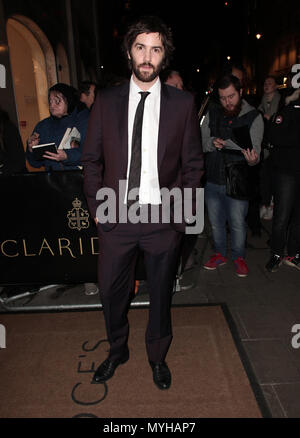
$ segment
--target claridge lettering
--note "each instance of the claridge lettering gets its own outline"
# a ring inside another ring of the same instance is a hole
[[[39,252],[39,255],[41,255],[41,253],[44,248],[49,250],[53,257],[54,255],[54,254],[46,239],[44,239],[42,243],[42,245]],[[44,246],[45,243],[45,248]]]
[[[1,252],[4,256],[9,257],[18,257],[19,255],[19,253],[17,252],[13,254],[10,254],[6,252],[6,245],[9,243],[13,243],[17,245],[17,241],[13,240],[7,240],[3,242],[2,241],[1,248]]]
[[[87,254],[94,255],[98,255],[97,249],[98,237],[93,237],[85,239],[80,238],[71,240],[65,237],[61,237],[52,241],[43,238],[40,243],[32,242],[24,238],[20,240],[8,239],[0,243],[0,256],[11,258],[22,257],[34,257],[53,256],[51,257],[60,256],[68,256],[74,259]]]
[[[70,250],[70,245],[71,243],[69,239],[64,238],[60,238],[58,239],[59,243],[59,252],[61,256],[62,254],[62,249],[67,249],[71,255],[73,257],[71,258],[76,258],[73,254],[71,248]],[[67,245],[62,245],[62,241],[67,241]]]
[[[27,247],[26,242],[23,238],[22,242],[23,242],[24,253],[25,257],[32,256],[36,256],[36,254],[28,254],[27,251]]]

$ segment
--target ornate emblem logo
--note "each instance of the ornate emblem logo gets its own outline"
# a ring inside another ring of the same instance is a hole
[[[72,210],[68,211],[67,217],[69,221],[68,226],[72,229],[77,229],[79,232],[81,229],[85,229],[89,228],[89,215],[90,217],[88,210],[85,210],[81,208],[82,203],[77,197],[72,203],[72,204],[74,208]]]

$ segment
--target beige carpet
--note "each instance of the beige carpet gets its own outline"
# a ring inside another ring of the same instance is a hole
[[[7,334],[6,349],[0,350],[0,418],[26,418],[73,417],[81,414],[107,418],[163,418],[262,417],[261,413],[237,351],[221,306],[175,307],[172,311],[174,338],[166,361],[172,372],[172,387],[167,391],[160,391],[154,384],[145,351],[144,338],[148,309],[131,309],[129,313],[131,327],[129,343],[131,359],[116,370],[115,376],[105,384],[90,384],[95,368],[107,357],[108,344],[106,338],[102,311],[22,314],[0,314],[0,323],[6,327]]]

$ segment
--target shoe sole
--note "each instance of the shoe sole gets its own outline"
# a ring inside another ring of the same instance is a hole
[[[241,278],[244,278],[248,276],[248,274],[240,274],[236,273],[237,276]]]
[[[158,384],[158,383],[154,381],[154,378],[153,381],[154,383],[158,389],[164,391],[168,390],[171,386],[171,382],[166,386],[162,386]]]
[[[298,266],[294,264],[293,263],[286,260],[284,260],[283,263],[288,266],[295,268],[298,270],[300,270],[300,266]]]
[[[223,262],[223,263],[218,264],[218,266],[214,267],[208,267],[204,265],[203,266],[204,269],[209,270],[215,270],[219,267],[224,265],[228,263],[227,262]]]

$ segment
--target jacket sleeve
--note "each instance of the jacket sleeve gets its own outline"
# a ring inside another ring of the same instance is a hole
[[[185,130],[183,141],[182,156],[183,180],[183,187],[200,187],[200,183],[204,167],[202,145],[198,119],[195,106],[194,105],[194,101],[192,101],[187,114]]]
[[[252,142],[253,147],[259,156],[260,156],[261,150],[261,144],[263,139],[264,131],[264,125],[263,118],[261,114],[259,114],[254,120],[251,126],[250,130],[250,134]]]
[[[214,152],[216,151],[216,147],[214,146],[213,141],[216,138],[211,136],[211,134],[209,124],[209,113],[208,111],[202,123],[201,128],[202,141],[203,151],[204,153],[209,152]]]
[[[39,168],[40,168],[45,165],[45,160],[35,160],[34,157],[33,153],[29,151],[28,144],[26,144],[26,158],[29,163],[32,167]],[[32,133],[36,132],[41,135],[40,129],[43,121],[37,124],[33,130]],[[43,144],[43,141],[42,142]]]
[[[185,126],[181,158],[182,164],[182,183],[183,189],[188,188],[193,190],[184,192],[184,199],[186,203],[191,201],[192,211],[192,215],[196,215],[196,209],[197,189],[201,188],[202,184],[201,180],[204,173],[204,163],[200,130],[199,123],[194,101],[191,99],[190,107],[188,107]],[[188,221],[190,219],[187,215],[184,220]]]
[[[101,131],[101,104],[100,93],[98,93],[90,115],[87,132],[83,148],[83,152],[81,161],[84,168],[84,190],[91,214],[95,219],[96,215],[96,211],[99,203],[96,199],[96,195],[98,191],[102,186],[103,179],[104,163],[103,147]]]
[[[79,131],[81,136],[80,143],[79,147],[71,149],[65,149],[67,156],[67,160],[63,161],[64,166],[73,166],[80,165],[81,163],[83,147],[85,141],[87,130],[89,118],[89,112],[86,108],[78,113],[76,120],[75,126]]]

